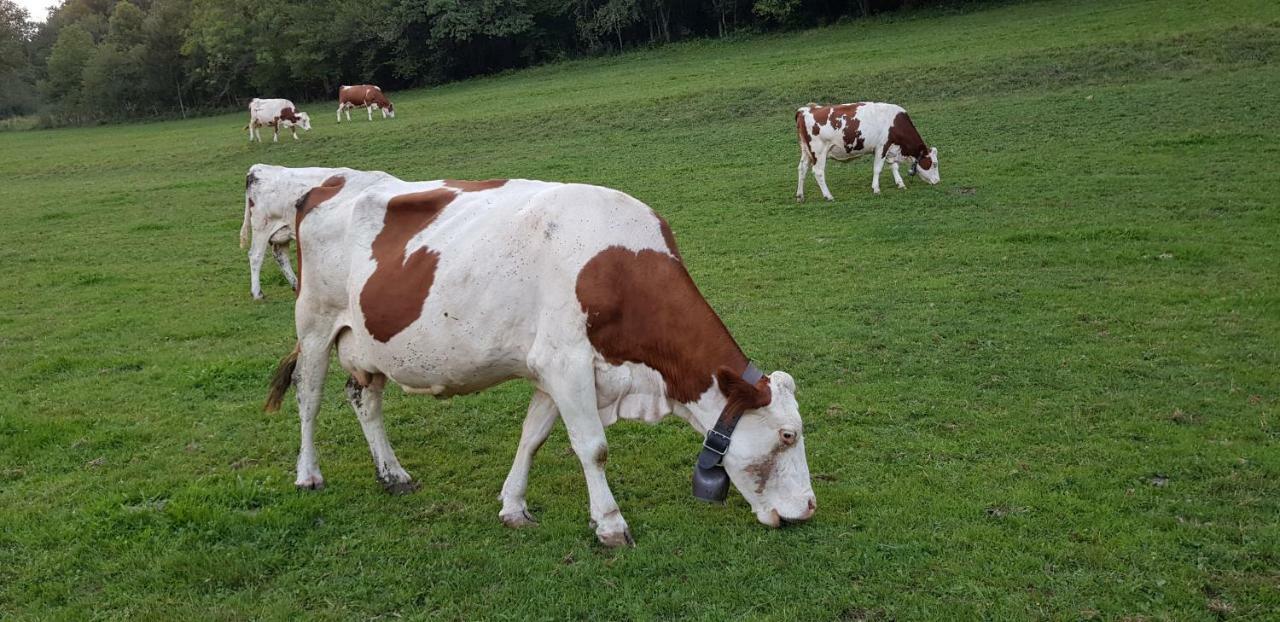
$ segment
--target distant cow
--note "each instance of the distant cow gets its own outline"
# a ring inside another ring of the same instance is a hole
[[[261,143],[259,127],[270,126],[274,129],[273,142],[278,142],[279,131],[282,126],[290,129],[294,139],[298,139],[296,128],[300,126],[306,131],[310,131],[311,127],[308,114],[297,110],[296,106],[288,99],[263,99],[255,98],[249,103],[250,121],[248,126],[250,143],[256,138]]]
[[[815,508],[793,378],[780,370],[766,376],[753,366],[688,275],[667,224],[646,205],[621,192],[594,186],[518,180],[404,182],[384,173],[358,173],[340,168],[305,193],[295,189],[316,179],[314,170],[272,169],[271,187],[290,189],[280,202],[298,201],[294,231],[298,237],[300,289],[295,309],[298,344],[276,372],[266,408],[277,409],[285,391],[296,380],[302,433],[295,485],[305,489],[323,488],[313,437],[331,350],[348,374],[347,395],[369,443],[378,479],[390,492],[407,492],[417,487],[392,450],[382,424],[382,393],[389,380],[408,392],[443,397],[476,392],[514,378],[527,378],[535,387],[512,468],[502,489],[500,519],[512,528],[534,523],[525,501],[530,463],[559,417],[586,476],[590,513],[599,541],[612,547],[633,542],[604,475],[608,451],[604,428],[620,419],[656,422],[673,412],[706,436],[695,472],[695,495],[709,500],[722,500],[730,480],[747,500],[759,521],[771,526],[811,518]]]
[[[355,85],[353,86],[340,86],[339,105],[337,112],[337,119],[340,124],[345,111],[348,122],[350,118],[350,109],[358,107],[366,107],[369,121],[372,121],[372,113],[374,109],[380,110],[384,119],[395,117],[394,107],[377,85]]]
[[[260,272],[268,246],[290,286],[297,291],[297,280],[289,262],[287,253],[290,241],[294,239],[295,204],[297,196],[334,174],[335,169],[321,168],[286,169],[282,167],[256,163],[249,170],[246,176],[244,217],[240,234],[240,248],[249,247],[249,260],[251,275],[251,296],[256,300],[264,299],[260,284]]]
[[[824,179],[827,156],[843,161],[869,153],[874,154],[872,190],[878,195],[880,191],[879,180],[885,159],[890,162],[896,186],[906,188],[897,166],[903,158],[913,159],[911,174],[918,172],[920,177],[932,185],[940,181],[937,150],[926,146],[903,107],[886,103],[863,102],[829,106],[810,104],[799,108],[796,113],[796,127],[799,140],[800,155],[796,201],[803,201],[805,176],[810,166],[824,197],[828,200],[834,200]]]

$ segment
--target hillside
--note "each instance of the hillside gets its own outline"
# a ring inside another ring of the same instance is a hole
[[[1005,5],[880,19],[785,35],[690,43],[390,95],[398,118],[335,124],[335,102],[305,106],[315,127],[295,142],[248,144],[244,113],[177,122],[0,134],[0,266],[0,513],[0,618],[289,619],[293,618],[590,619],[1262,619],[1280,609],[1280,270],[1280,216],[1275,197],[1280,171],[1280,5],[1269,1],[1099,0]],[[424,484],[413,496],[384,496],[371,476],[367,447],[332,370],[317,441],[329,488],[316,495],[293,490],[297,408],[262,413],[267,377],[293,344],[292,294],[273,265],[264,267],[266,303],[249,300],[247,260],[237,245],[245,170],[254,163],[382,169],[406,179],[518,177],[595,183],[628,191],[669,219],[691,273],[750,358],[796,376],[819,511],[811,524],[770,532],[759,525],[736,493],[724,508],[694,503],[687,486],[700,438],[675,418],[654,427],[623,423],[609,430],[610,482],[639,546],[606,552],[591,537],[582,471],[559,425],[534,464],[528,497],[541,526],[520,532],[502,527],[495,498],[510,464],[531,389],[523,382],[444,402],[388,391],[387,428],[404,466]],[[828,166],[832,204],[806,179],[809,201],[797,206],[794,109],[807,101],[889,100],[905,105],[926,140],[940,150],[942,184],[895,190],[886,170],[882,197],[870,194],[871,161]]]

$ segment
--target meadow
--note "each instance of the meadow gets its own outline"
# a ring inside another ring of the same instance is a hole
[[[315,127],[298,141],[249,145],[242,114],[149,124],[0,134],[0,619],[312,619],[1255,620],[1280,618],[1280,33],[1280,4],[1267,0],[1090,0],[986,5],[892,16],[796,33],[686,43],[391,95],[397,119],[334,123],[335,101],[305,104]],[[581,470],[560,424],[534,462],[528,499],[541,526],[517,531],[501,526],[496,498],[516,446],[530,389],[523,381],[444,401],[387,391],[386,429],[421,491],[390,497],[376,484],[361,430],[340,392],[345,378],[333,367],[317,432],[325,491],[293,490],[298,424],[292,399],[279,414],[261,411],[270,372],[293,345],[292,293],[271,262],[264,268],[265,303],[249,299],[246,255],[237,245],[245,169],[255,162],[380,169],[407,179],[521,177],[611,185],[645,201],[670,221],[692,276],[751,358],[796,376],[819,512],[811,523],[777,531],[761,527],[735,492],[723,508],[693,501],[688,474],[701,439],[676,418],[655,426],[622,423],[610,429],[609,480],[638,546],[608,551],[594,542]],[[870,190],[871,161],[828,166],[831,204],[807,181],[808,202],[797,205],[794,109],[806,101],[900,102],[940,157],[942,184]]]

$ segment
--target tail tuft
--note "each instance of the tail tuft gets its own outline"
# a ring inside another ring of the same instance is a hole
[[[285,356],[280,362],[270,383],[270,391],[263,409],[267,412],[274,412],[278,411],[284,396],[293,382],[293,377],[300,351],[300,344],[297,344],[291,353]]]
[[[246,196],[246,204],[242,226],[239,235],[239,244],[241,249],[246,248],[249,242],[251,223],[251,210],[253,206],[253,201]]]

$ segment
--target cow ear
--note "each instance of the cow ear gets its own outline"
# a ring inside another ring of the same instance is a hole
[[[730,404],[746,409],[762,408],[770,403],[772,399],[769,376],[762,376],[754,385],[745,381],[740,374],[734,372],[727,367],[720,367],[716,372],[716,379],[720,389]]]

